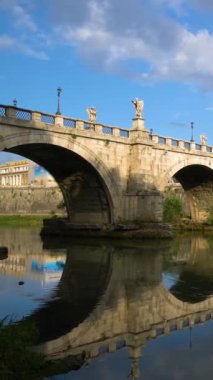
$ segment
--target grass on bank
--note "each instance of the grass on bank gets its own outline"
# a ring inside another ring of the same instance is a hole
[[[41,227],[43,222],[43,219],[52,217],[52,215],[0,215],[0,227]]]

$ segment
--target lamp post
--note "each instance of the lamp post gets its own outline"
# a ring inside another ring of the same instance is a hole
[[[13,106],[16,107],[17,107],[17,100],[15,98],[13,101]]]
[[[62,90],[59,86],[57,89],[58,103],[56,115],[61,115],[60,108],[60,97]]]
[[[194,142],[194,124],[195,123],[191,122],[191,140],[189,141]]]

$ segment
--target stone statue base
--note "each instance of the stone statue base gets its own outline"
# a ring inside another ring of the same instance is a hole
[[[136,139],[148,139],[148,137],[150,133],[149,131],[145,129],[144,123],[144,119],[142,118],[137,117],[132,119],[133,120],[132,129],[130,130],[130,134],[131,138]]]
[[[145,130],[144,121],[144,119],[142,118],[136,117],[138,118],[133,118],[132,121],[133,121],[132,126],[133,129],[136,130]]]

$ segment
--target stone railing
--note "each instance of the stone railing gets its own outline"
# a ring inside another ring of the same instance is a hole
[[[141,348],[143,348],[149,340],[155,339],[161,336],[168,335],[183,329],[190,329],[197,325],[201,325],[213,319],[213,314],[212,310],[206,310],[203,312],[197,312],[194,314],[177,318],[159,323],[150,325],[150,328],[139,332],[137,328],[137,333],[131,332],[118,333],[114,336],[107,336],[103,333],[104,337],[99,340],[100,332],[95,342],[90,339],[85,343],[72,346],[66,346],[72,336],[72,331],[68,334],[69,338],[66,340],[66,335],[50,342],[42,344],[36,348],[37,352],[44,352],[50,359],[53,354],[55,359],[59,357],[61,358],[70,355],[80,355],[84,350],[87,354],[87,358],[94,358],[101,355],[119,350],[125,347],[134,348],[139,348],[139,353]]]
[[[0,105],[0,117],[12,117],[21,120],[38,122],[50,125],[63,126],[63,127],[74,128],[80,130],[85,130],[94,131],[98,133],[102,133],[106,135],[110,135],[120,137],[129,138],[129,130],[117,127],[107,126],[100,123],[92,123],[92,122],[79,119],[76,119],[55,114],[50,114],[36,111],[28,110],[11,106]]]
[[[154,134],[149,134],[149,140],[153,142],[153,143],[160,144],[165,146],[169,146],[175,148],[179,148],[188,151],[196,151],[212,153],[213,152],[213,148],[212,146],[204,145],[197,143],[194,141],[188,141],[161,136]]]
[[[50,126],[52,125],[66,127],[70,128],[74,128],[78,130],[87,130],[96,132],[99,134],[103,134],[111,136],[127,138],[131,138],[131,132],[134,129],[127,129],[118,127],[108,126],[101,123],[91,123],[93,122],[62,116],[64,115],[51,114],[19,108],[12,106],[0,105],[0,117],[10,117],[15,118],[21,120],[38,122],[43,123]],[[186,151],[197,151],[204,152],[213,153],[213,146],[204,145],[197,143],[193,141],[188,141],[176,139],[168,137],[161,136],[154,134],[150,133],[150,135],[146,130],[146,136],[148,136],[150,143],[157,144],[167,147],[174,148],[179,148]]]

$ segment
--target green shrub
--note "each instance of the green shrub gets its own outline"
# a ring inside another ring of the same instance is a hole
[[[172,196],[164,199],[163,210],[163,216],[165,221],[168,222],[177,222],[183,215],[183,208],[182,201],[178,198],[174,196]]]

